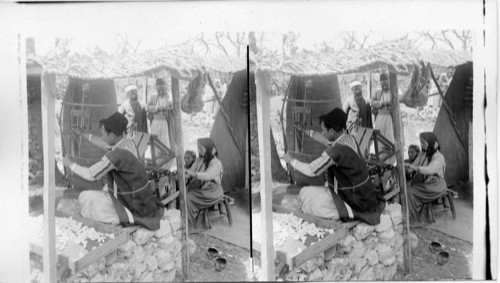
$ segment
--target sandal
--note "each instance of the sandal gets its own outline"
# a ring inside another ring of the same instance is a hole
[[[225,258],[219,257],[215,260],[215,270],[219,272],[225,268],[227,263],[227,260]]]
[[[211,247],[212,248],[208,248],[207,253],[206,251],[207,256],[210,260],[214,260],[213,259],[218,257],[222,254],[215,248]]]
[[[429,247],[430,251],[435,254],[439,252],[443,251],[443,249],[442,244],[436,241],[435,241],[431,242],[431,243]]]
[[[440,265],[444,265],[447,261],[448,263],[449,257],[449,253],[445,251],[441,251],[440,253],[439,251],[438,258],[438,264]]]

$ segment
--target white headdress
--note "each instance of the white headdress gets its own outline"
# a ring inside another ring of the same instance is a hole
[[[133,90],[136,90],[137,92],[138,88],[134,85],[130,85],[126,87],[125,87],[124,91],[126,92],[124,93],[127,93]]]
[[[349,85],[351,89],[356,86],[360,86],[362,85],[360,81],[354,80],[356,81],[352,81]]]

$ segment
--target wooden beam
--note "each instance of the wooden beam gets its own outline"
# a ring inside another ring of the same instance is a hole
[[[391,95],[391,104],[390,111],[393,123],[394,135],[394,141],[396,153],[396,157],[397,165],[396,163],[397,177],[402,196],[401,200],[401,204],[403,215],[403,234],[406,238],[404,245],[404,269],[406,273],[411,273],[411,248],[409,244],[409,213],[407,201],[408,197],[406,185],[406,180],[404,166],[404,150],[402,142],[402,124],[399,107],[399,99],[397,83],[397,75],[390,72],[389,75],[389,80]]]
[[[445,98],[443,91],[442,91],[440,86],[436,79],[432,68],[430,64],[429,63],[430,74],[433,80],[434,84],[435,84],[442,99],[442,104],[444,105],[450,119],[452,125],[465,151],[468,153],[468,146],[464,139],[460,133],[457,127],[456,121],[455,121],[453,113]]]
[[[55,138],[55,94],[53,88],[52,80],[55,80],[55,75],[44,74],[42,78],[42,91],[41,95],[42,119],[43,151],[44,169],[44,189],[43,191],[44,209],[43,228],[44,226],[43,251],[43,260],[44,282],[57,282],[57,257],[55,243]]]
[[[262,278],[259,280],[268,281],[274,281],[274,256],[275,254],[273,242],[272,190],[271,148],[270,108],[270,92],[271,84],[269,71],[257,71],[255,75],[256,81],[256,87],[258,131],[259,153],[260,158],[261,192],[260,191],[262,212],[261,215],[261,246]]]
[[[188,221],[186,195],[187,195],[185,183],[184,158],[183,135],[182,129],[181,110],[180,92],[179,79],[172,77],[171,80],[173,108],[171,112],[172,118],[171,132],[173,135],[174,147],[174,151],[176,155],[177,167],[177,172],[180,195],[180,207],[182,223],[182,240],[184,248],[182,250],[182,260],[183,264],[182,271],[185,280],[189,281],[189,274],[190,264],[189,255],[187,250],[188,228]]]

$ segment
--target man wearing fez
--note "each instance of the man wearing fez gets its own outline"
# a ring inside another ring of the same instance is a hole
[[[305,163],[295,159],[288,153],[284,156],[284,160],[298,171],[307,176],[319,176],[326,171],[328,176],[328,187],[312,186],[302,187],[300,194],[304,212],[326,218],[340,218],[343,222],[355,219],[364,221],[371,225],[378,224],[385,204],[378,199],[364,160],[354,137],[347,133],[346,126],[347,115],[340,109],[336,108],[330,112],[319,117],[323,135],[329,142],[327,149],[315,160],[310,163]]]
[[[362,90],[362,83],[356,80],[350,83],[350,88],[354,95],[347,98],[343,105],[343,110],[347,115],[347,129],[350,134],[353,134],[357,132],[359,126],[367,128],[372,128],[371,108],[368,101],[363,97]]]
[[[152,119],[150,127],[150,134],[156,135],[161,142],[165,145],[170,148],[170,143],[169,138],[167,118],[168,110],[172,109],[172,104],[168,95],[168,89],[164,79],[156,78],[156,84],[157,94],[150,97],[147,104],[147,110]]]
[[[380,84],[381,88],[376,91],[374,96],[371,100],[371,105],[375,110],[376,114],[374,124],[374,128],[380,131],[380,133],[392,143],[394,144],[395,139],[394,138],[393,123],[392,118],[390,112],[392,102],[392,96],[389,87],[389,82],[387,74],[383,73],[380,76]],[[395,162],[395,155],[386,161],[386,163],[391,164]],[[382,145],[382,152],[385,148]]]
[[[97,180],[105,176],[107,177],[107,192],[90,190],[84,191],[80,194],[79,199],[82,208],[81,215],[104,223],[116,224],[120,223],[125,226],[135,224],[141,225],[151,230],[160,229],[160,221],[165,209],[154,196],[149,183],[146,171],[139,159],[133,139],[124,138],[128,120],[121,114],[117,112],[105,119],[99,121],[101,133],[101,137],[85,134],[76,129],[75,131],[95,144],[105,149],[108,148],[108,152],[101,160],[90,167],[84,167],[72,162],[68,157],[63,158],[63,164],[76,174],[85,179],[91,181]]]

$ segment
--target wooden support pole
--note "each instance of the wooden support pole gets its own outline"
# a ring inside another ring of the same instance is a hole
[[[270,92],[271,84],[269,72],[263,71],[256,71],[256,87],[257,91],[256,95],[257,107],[258,135],[260,163],[261,187],[260,186],[261,208],[261,252],[262,274],[261,280],[266,281],[274,281],[274,258],[275,254],[273,242],[273,228],[272,205],[272,188],[271,151],[270,106]]]
[[[183,231],[182,236],[183,249],[182,250],[182,261],[183,265],[182,269],[183,275],[185,280],[189,281],[189,276],[190,262],[187,248],[188,230],[188,221],[186,195],[187,195],[185,183],[184,159],[183,136],[182,128],[181,111],[180,91],[179,80],[176,78],[172,77],[171,81],[172,93],[172,98],[173,108],[171,112],[173,122],[171,126],[173,135],[172,139],[174,142],[174,151],[176,155],[177,167],[177,172],[180,195],[180,207]]]
[[[442,104],[444,105],[450,119],[452,125],[463,147],[466,152],[468,152],[468,146],[464,139],[460,133],[457,127],[456,121],[455,121],[453,113],[445,98],[443,91],[442,91],[440,86],[436,79],[432,68],[429,63],[430,74],[435,84],[442,99]]]
[[[43,195],[44,205],[43,203],[44,210],[43,225],[44,229],[43,236],[43,260],[44,282],[57,282],[57,257],[55,243],[55,138],[55,96],[51,81],[56,79],[53,75],[48,74],[44,74],[42,78],[42,91],[41,95],[42,109],[42,125],[43,147],[44,173],[44,186]]]
[[[411,273],[411,248],[409,242],[409,213],[407,201],[408,197],[406,185],[406,180],[404,166],[404,150],[402,142],[403,134],[401,125],[402,125],[399,107],[399,99],[397,83],[397,75],[393,73],[389,73],[389,80],[391,95],[391,104],[390,111],[393,123],[394,135],[394,143],[395,147],[397,164],[396,165],[397,177],[400,189],[402,195],[401,199],[401,203],[403,218],[403,234],[405,238],[404,247],[404,269],[406,273]]]

